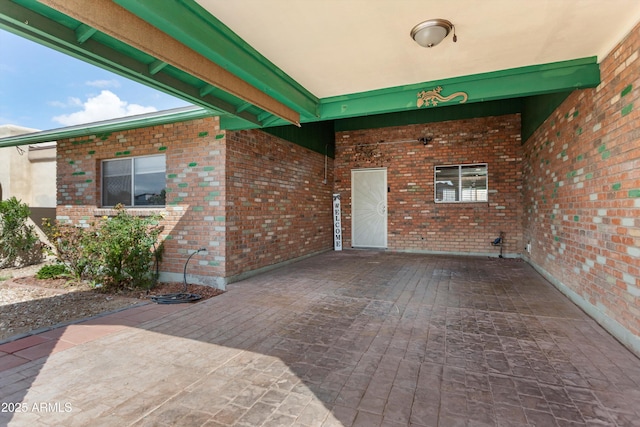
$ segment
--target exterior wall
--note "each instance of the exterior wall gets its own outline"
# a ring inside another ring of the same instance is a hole
[[[524,232],[526,241],[531,243],[531,253],[527,255],[530,262],[594,318],[610,330],[615,336],[640,355],[640,111],[637,107],[640,103],[640,27],[636,27],[601,63],[601,84],[595,89],[577,91],[570,95],[525,144]]]
[[[258,130],[227,132],[227,243],[227,276],[236,276],[278,263],[330,249],[333,244],[332,216],[333,160],[328,158],[328,178],[325,184],[325,156]]]
[[[2,188],[2,198],[7,199],[11,197],[15,197],[33,208],[55,208],[56,184],[55,180],[56,172],[56,148],[55,143],[45,143],[32,146],[20,147],[10,147],[0,148],[0,184]],[[1,125],[0,130],[0,137],[6,137],[20,135],[38,131],[34,129],[11,125]]]
[[[181,281],[185,260],[195,249],[206,248],[208,252],[195,255],[188,266],[189,282],[225,287],[226,283],[265,267],[332,248],[332,177],[324,184],[324,156],[257,130],[238,132],[220,131],[217,117],[101,135],[58,141],[58,197],[57,216],[59,220],[87,227],[99,217],[114,214],[114,210],[100,207],[100,169],[102,160],[164,153],[166,157],[166,206],[162,208],[133,208],[129,211],[138,215],[163,214],[165,250],[160,268],[162,281]]]
[[[505,254],[513,255],[522,252],[522,160],[520,134],[520,116],[516,114],[503,116],[336,133],[336,192],[341,193],[342,209],[343,243],[345,248],[351,247],[351,169],[386,167],[388,186],[388,248],[394,250],[498,255],[499,250],[489,245],[501,232],[505,232]],[[434,166],[470,163],[488,163],[489,201],[484,203],[434,203]],[[414,140],[427,136],[434,138],[428,146]]]
[[[48,143],[27,147],[30,178],[30,199],[29,206],[41,208],[55,208],[56,202],[56,144]]]
[[[200,248],[206,248],[208,252],[195,255],[189,266],[189,282],[224,287],[225,270],[224,173],[225,146],[224,133],[220,133],[218,118],[211,118],[137,129],[114,133],[58,141],[58,192],[57,219],[86,226],[101,216],[113,214],[113,210],[100,208],[100,166],[102,160],[164,153],[166,157],[167,188],[166,207],[161,209],[151,208],[132,209],[131,212],[140,215],[159,213],[165,216],[162,224],[165,228],[162,236],[166,239],[160,279],[164,281],[181,281],[184,264],[189,254]]]

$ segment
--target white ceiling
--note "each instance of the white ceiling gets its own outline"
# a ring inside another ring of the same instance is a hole
[[[532,65],[595,56],[601,61],[640,20],[640,0],[233,0],[196,0],[200,5],[225,24],[268,59],[316,96],[321,98]],[[421,48],[411,38],[409,33],[416,24],[431,18],[445,18],[455,25],[458,42],[453,44],[451,33],[440,45],[433,48]]]

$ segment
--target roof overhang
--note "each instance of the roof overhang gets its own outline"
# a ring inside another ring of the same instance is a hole
[[[49,130],[40,131],[8,137],[0,138],[0,148],[33,144],[49,143],[64,139],[83,137],[90,135],[103,136],[110,133],[153,126],[199,119],[215,116],[210,110],[195,105],[179,108],[108,120],[88,124],[84,124]]]
[[[92,0],[90,8],[81,0],[15,0],[4,2],[0,14],[0,27],[80,59],[190,102],[221,118],[221,126],[226,129],[258,128],[435,108],[463,103],[477,103],[492,100],[521,98],[598,86],[600,80],[599,66],[595,56],[443,79],[322,98],[316,97],[257,51],[194,0],[159,2],[155,0]]]

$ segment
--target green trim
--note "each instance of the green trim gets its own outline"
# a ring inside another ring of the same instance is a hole
[[[190,48],[206,57],[287,106],[310,117],[318,116],[319,100],[312,94],[272,63],[220,21],[193,0],[183,0],[179,2],[163,2],[160,7],[157,0],[114,0],[114,2],[161,30]]]
[[[441,87],[443,97],[461,92],[466,95],[423,108],[429,110],[458,104],[462,99],[468,104],[570,91],[579,88],[595,87],[600,81],[600,71],[595,57],[584,58],[453,78],[326,98],[319,100],[260,54],[193,0],[167,1],[160,6],[156,0],[114,0],[120,5],[251,84],[257,87],[271,97],[301,113],[301,122],[305,123],[417,110],[417,93]],[[287,125],[285,121],[218,89],[210,91],[207,83],[105,34],[85,26],[81,23],[34,0],[16,0],[4,3],[0,14],[0,27],[24,37],[210,110],[212,115],[220,115],[222,129],[234,130]],[[628,114],[633,107],[626,106],[622,114]]]
[[[0,11],[0,28],[86,62],[189,102],[211,110],[218,115],[233,115],[250,127],[261,125],[256,116],[263,110],[255,107],[236,113],[237,107],[243,105],[244,101],[225,93],[218,96],[209,95],[201,97],[199,91],[204,82],[170,65],[158,69],[157,59],[100,32],[94,32],[84,43],[79,43],[76,31],[82,23],[32,0],[17,0],[13,2],[4,2]],[[90,33],[84,30],[83,35]],[[24,7],[16,3],[24,4]]]
[[[321,99],[321,119],[326,120],[417,109],[417,93],[423,90],[429,90],[439,87],[443,88],[442,95],[446,96],[462,91],[468,95],[467,103],[483,102],[493,100],[524,97],[596,86],[600,83],[600,71],[595,57],[591,57],[548,64],[530,66],[423,83]],[[439,103],[437,107],[426,107],[429,109],[459,103],[460,97],[445,103]]]
[[[134,129],[179,122],[201,119],[214,116],[210,111],[195,106],[191,106],[142,115],[134,116],[82,125],[78,125],[70,127],[15,136],[4,138],[0,138],[0,147],[6,147],[40,143],[72,138],[83,137],[89,135],[98,135],[110,132],[115,132]]]

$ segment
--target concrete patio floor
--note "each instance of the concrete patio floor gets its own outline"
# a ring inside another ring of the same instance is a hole
[[[228,286],[228,293],[198,304],[142,309],[132,315],[107,316],[15,341],[0,351],[0,356],[20,357],[20,353],[48,342],[48,354],[9,366],[0,372],[0,425],[31,426],[334,426],[617,426],[640,426],[640,361],[521,260],[358,251],[325,253]]]

